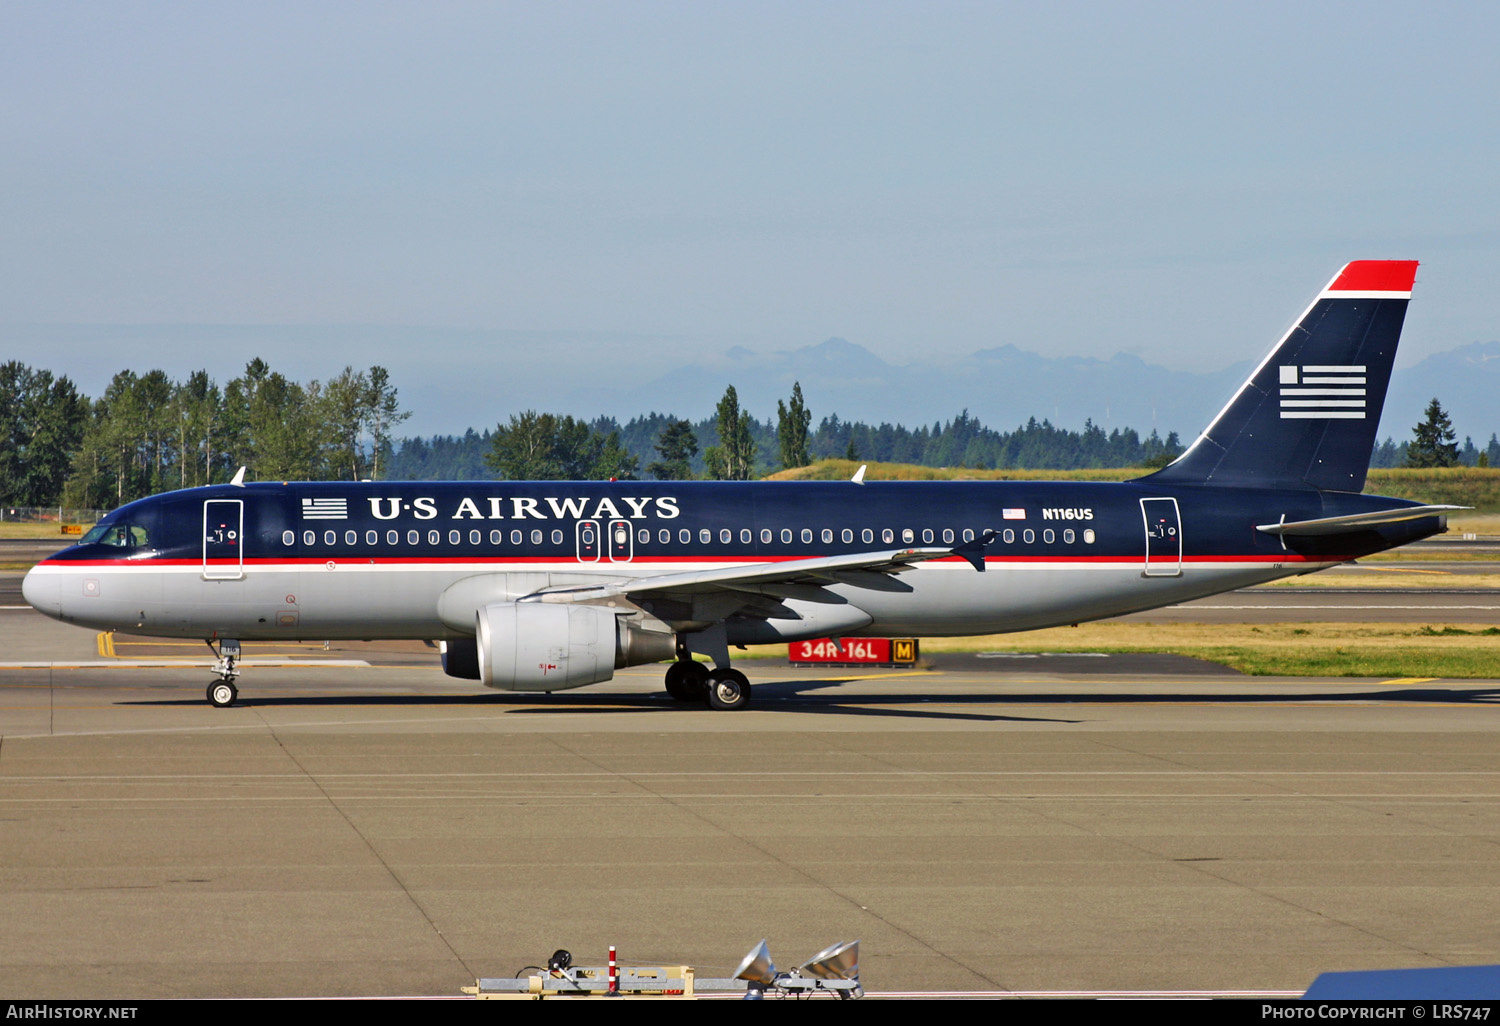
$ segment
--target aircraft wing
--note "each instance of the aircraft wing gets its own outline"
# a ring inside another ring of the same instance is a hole
[[[1456,510],[1469,509],[1474,507],[1447,505],[1424,505],[1302,521],[1257,525],[1256,530],[1270,534],[1302,536],[1330,535],[1356,532],[1369,527],[1440,515]]]
[[[716,592],[742,592],[814,598],[813,593],[827,585],[840,584],[890,591],[891,575],[912,569],[915,563],[960,555],[982,570],[982,557],[963,549],[933,547],[904,549],[733,566],[716,569],[654,575],[577,587],[548,589],[527,597],[524,601],[579,603],[624,596],[689,595]]]

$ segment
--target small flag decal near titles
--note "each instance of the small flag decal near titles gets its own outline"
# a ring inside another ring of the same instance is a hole
[[[1366,366],[1320,365],[1281,365],[1280,370],[1280,419],[1365,419],[1366,397]]]
[[[307,520],[344,520],[348,518],[347,499],[341,498],[303,498],[301,502],[302,508],[302,519]]]
[[[1004,508],[1002,512],[1002,518],[1005,520],[1026,520],[1026,512],[1024,508]]]

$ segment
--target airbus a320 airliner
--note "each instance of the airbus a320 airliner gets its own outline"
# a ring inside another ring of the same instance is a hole
[[[1125,483],[1050,482],[728,483],[638,482],[235,483],[172,492],[120,506],[74,545],[39,563],[24,579],[24,597],[46,616],[95,629],[206,640],[218,658],[207,698],[218,707],[235,703],[240,640],[409,639],[439,641],[446,673],[510,691],[555,691],[609,680],[617,668],[670,659],[665,688],[676,700],[735,710],[750,701],[750,682],[731,665],[729,648],[823,637],[972,635],[1030,630],[1145,610],[1327,567],[1439,533],[1452,508],[1361,494],[1417,266],[1416,261],[1356,261],[1343,268],[1183,455],[1163,470]]]

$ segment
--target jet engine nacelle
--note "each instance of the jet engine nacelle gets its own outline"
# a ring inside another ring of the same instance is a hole
[[[671,658],[675,653],[675,638],[669,633],[646,631],[617,618],[613,611],[596,607],[531,602],[492,604],[477,610],[475,642],[479,679],[486,687],[523,691],[547,691],[562,690],[610,680],[615,668]]]

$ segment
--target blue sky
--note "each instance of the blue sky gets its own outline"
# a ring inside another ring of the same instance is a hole
[[[299,326],[276,366],[301,379],[384,362],[407,394],[451,394],[447,410],[418,409],[412,429],[445,432],[502,419],[522,404],[551,409],[576,381],[647,380],[682,362],[740,345],[766,353],[842,336],[897,364],[1009,343],[1050,355],[1108,356],[1122,350],[1174,367],[1205,371],[1259,356],[1343,261],[1374,256],[1423,260],[1401,362],[1499,335],[1494,297],[1500,262],[1499,6],[1491,4],[437,3],[1,3],[0,20],[0,355],[69,373],[91,392],[121,366],[234,375],[257,350],[256,326]],[[374,327],[366,344],[306,328]],[[705,414],[718,396],[679,397],[679,413]]]

